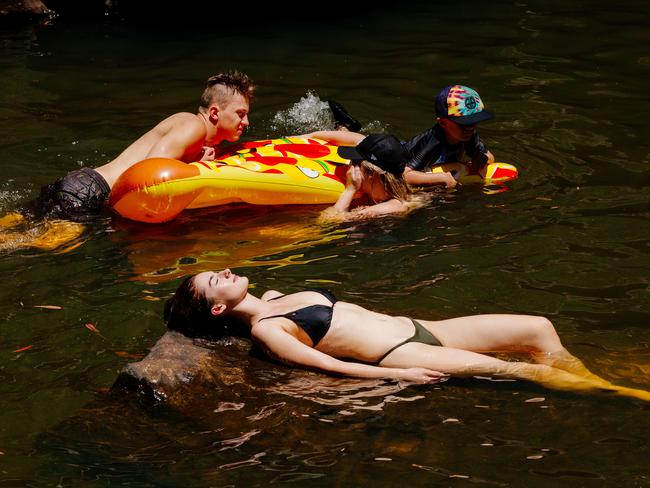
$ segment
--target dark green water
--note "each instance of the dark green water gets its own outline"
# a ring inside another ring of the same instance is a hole
[[[0,261],[0,486],[254,486],[295,483],[317,486],[471,485],[510,486],[650,486],[649,406],[630,400],[568,394],[518,382],[454,381],[435,386],[402,388],[392,383],[347,380],[291,370],[247,356],[247,348],[223,347],[239,382],[196,401],[192,411],[179,412],[107,393],[122,366],[147,352],[163,332],[160,307],[183,273],[229,265],[248,275],[258,289],[296,290],[322,280],[341,298],[395,314],[440,318],[487,312],[541,313],[552,319],[568,348],[604,377],[626,385],[650,390],[650,177],[649,12],[645,2],[534,2],[414,3],[394,11],[328,16],[322,22],[270,14],[267,22],[200,19],[195,27],[175,28],[108,19],[91,25],[58,20],[48,27],[4,27],[0,34],[0,210],[4,213],[35,194],[40,186],[81,165],[100,166],[167,113],[195,110],[205,77],[224,69],[239,68],[255,79],[259,87],[251,119],[250,140],[302,128],[312,102],[332,97],[344,103],[370,130],[388,130],[406,138],[432,124],[434,94],[450,82],[476,87],[498,119],[481,127],[481,135],[498,160],[516,163],[521,175],[508,192],[489,196],[472,187],[437,196],[428,207],[406,218],[324,229],[312,225],[318,209],[256,209],[244,207],[190,213],[164,226],[134,225],[110,214],[90,225],[79,246],[67,253],[3,250]],[[62,306],[61,310],[33,308],[43,304]],[[94,323],[101,336],[85,328]]]

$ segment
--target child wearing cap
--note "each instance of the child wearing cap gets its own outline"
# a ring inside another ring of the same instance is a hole
[[[399,140],[394,136],[387,134],[371,134],[366,137],[362,136],[360,142],[355,147],[350,147],[355,141],[348,139],[344,140],[350,145],[338,147],[338,152],[341,157],[352,161],[348,170],[346,186],[336,203],[322,212],[321,218],[328,220],[357,220],[406,213],[417,206],[419,202],[410,195],[403,179],[405,163],[408,159],[408,154]]]
[[[453,188],[457,183],[450,173],[432,173],[427,171],[431,166],[448,162],[469,162],[476,171],[489,162],[494,162],[494,157],[481,141],[475,127],[480,122],[492,119],[494,115],[485,110],[483,102],[476,91],[460,84],[445,87],[437,96],[435,105],[436,113],[436,125],[407,141],[404,145],[410,156],[403,175],[407,183],[416,186],[425,186],[443,184],[448,188]]]

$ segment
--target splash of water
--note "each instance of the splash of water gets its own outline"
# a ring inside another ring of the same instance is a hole
[[[9,189],[0,188],[0,214],[4,214],[13,208],[19,203],[24,200],[25,200],[29,193],[30,192],[12,189],[8,188]],[[3,186],[8,187],[9,182]]]
[[[275,115],[271,121],[270,128],[273,132],[288,135],[307,133],[317,130],[334,130],[334,119],[327,103],[321,100],[315,92],[308,91],[306,95],[288,109],[279,111]]]
[[[278,111],[274,116],[270,123],[269,128],[272,136],[281,136],[298,135],[313,132],[319,130],[335,130],[335,120],[327,102],[320,99],[318,95],[312,91],[308,91],[305,96],[288,109]],[[360,132],[366,134],[373,133],[388,132],[390,128],[389,124],[384,123],[378,120],[373,120],[363,124],[363,126]]]

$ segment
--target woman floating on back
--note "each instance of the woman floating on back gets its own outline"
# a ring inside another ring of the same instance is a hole
[[[192,337],[221,337],[227,332],[229,320],[239,322],[249,329],[252,338],[271,357],[289,364],[344,376],[394,379],[420,383],[433,383],[447,376],[489,376],[533,381],[550,388],[583,392],[601,391],[650,401],[650,392],[615,385],[592,373],[564,348],[552,324],[545,317],[499,314],[469,316],[437,321],[395,317],[371,311],[351,303],[339,301],[327,290],[312,289],[285,295],[271,289],[258,298],[248,292],[248,279],[226,269],[218,272],[205,272],[186,278],[165,305],[165,320],[168,328]],[[530,353],[532,362],[510,362],[486,355],[487,352],[505,352]]]

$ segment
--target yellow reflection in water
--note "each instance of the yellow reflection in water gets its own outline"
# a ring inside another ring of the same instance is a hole
[[[177,227],[162,230],[152,229],[125,246],[134,275],[133,279],[150,283],[161,283],[189,274],[228,267],[237,268],[263,266],[275,269],[287,266],[302,265],[337,257],[333,255],[307,258],[302,250],[338,240],[347,236],[347,231],[336,226],[318,225],[310,218],[293,221],[290,215],[280,223],[260,224],[259,218],[248,221],[225,220],[216,225],[207,220],[200,223],[186,222]]]
[[[82,224],[59,219],[42,221],[37,223],[29,221],[18,212],[12,212],[0,218],[0,250],[14,250],[31,248],[46,251],[56,251],[60,253],[68,252],[82,244],[84,240],[80,239],[85,229]]]

